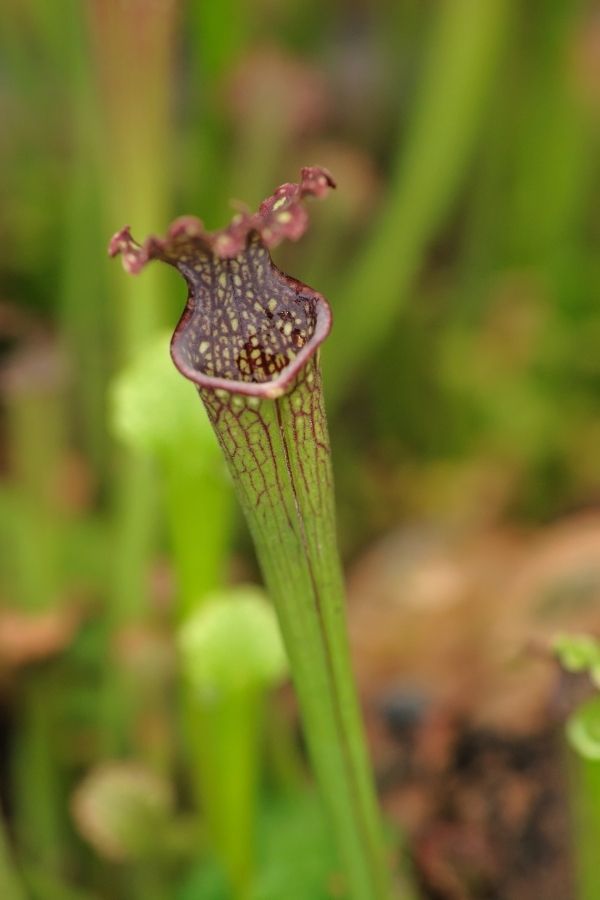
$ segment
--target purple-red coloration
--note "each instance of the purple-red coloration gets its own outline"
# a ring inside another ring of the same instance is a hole
[[[133,241],[128,225],[114,235],[109,245],[109,256],[122,255],[125,269],[132,274],[138,273],[149,260],[156,258],[169,262],[168,254],[174,242],[183,237],[193,240],[199,248],[223,259],[231,258],[242,252],[251,233],[257,233],[267,247],[273,247],[285,239],[298,240],[306,230],[309,218],[299,202],[306,196],[322,197],[332,188],[336,186],[333,177],[326,169],[318,167],[304,167],[301,171],[301,182],[282,184],[272,196],[262,203],[257,213],[239,212],[226,228],[211,232],[206,230],[201,220],[192,216],[183,216],[173,222],[164,239],[149,237],[142,246]]]
[[[206,231],[201,221],[193,217],[182,217],[171,225],[165,238],[149,237],[141,247],[132,238],[128,228],[124,228],[112,238],[109,248],[110,256],[122,254],[124,267],[131,273],[138,273],[151,259],[158,259],[177,268],[187,282],[189,290],[187,305],[172,340],[172,358],[182,373],[200,387],[259,397],[274,398],[286,392],[296,376],[328,334],[331,324],[331,311],[325,299],[312,289],[282,273],[272,262],[268,249],[285,239],[297,240],[307,229],[308,217],[300,201],[306,196],[322,196],[336,184],[328,171],[317,167],[302,168],[300,184],[285,183],[252,214],[245,212],[236,215],[227,228],[214,232]]]

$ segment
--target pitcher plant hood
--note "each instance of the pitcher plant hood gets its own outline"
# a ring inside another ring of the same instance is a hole
[[[150,260],[157,259],[177,268],[189,286],[187,304],[171,341],[171,356],[181,373],[200,387],[261,398],[275,398],[285,393],[328,334],[331,326],[331,310],[323,295],[281,272],[272,261],[269,250],[285,239],[298,240],[308,228],[308,216],[301,202],[305,196],[323,197],[336,184],[328,171],[318,167],[306,167],[301,170],[301,182],[283,184],[261,204],[257,213],[238,212],[226,228],[211,232],[196,217],[184,216],[172,223],[164,238],[150,237],[141,245],[135,242],[128,226],[116,233],[108,246],[111,257],[121,254],[125,270],[137,274]]]

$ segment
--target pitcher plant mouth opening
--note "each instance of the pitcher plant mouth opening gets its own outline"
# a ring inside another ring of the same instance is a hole
[[[261,398],[275,398],[284,394],[327,336],[331,327],[331,309],[322,295],[280,271],[271,260],[269,249],[285,239],[297,240],[307,229],[308,217],[300,202],[306,195],[321,197],[336,184],[327,170],[317,167],[304,167],[299,184],[285,183],[262,203],[257,213],[239,212],[225,229],[208,232],[199,219],[189,216],[175,220],[164,238],[149,237],[141,246],[134,241],[127,227],[116,233],[110,242],[109,255],[114,256],[121,253],[126,271],[137,273],[151,260],[158,259],[176,268],[188,283],[187,304],[173,336],[170,349],[173,361],[183,375],[200,387]]]

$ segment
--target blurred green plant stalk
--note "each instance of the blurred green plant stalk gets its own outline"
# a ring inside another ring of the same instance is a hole
[[[10,588],[15,605],[32,612],[51,608],[61,601],[63,588],[59,563],[58,542],[61,520],[59,505],[59,480],[63,468],[66,443],[66,422],[64,402],[64,379],[60,354],[48,344],[34,344],[13,358],[5,373],[5,402],[10,469],[12,480],[6,523],[6,540],[10,549],[5,564],[12,575]]]
[[[475,410],[485,442],[495,447],[507,466],[520,473],[519,511],[546,520],[563,511],[563,494],[556,490],[557,478],[566,477],[573,482],[566,488],[583,496],[594,475],[581,466],[567,475],[563,459],[596,405],[596,342],[593,336],[596,300],[600,288],[598,267],[594,263],[594,238],[590,229],[589,199],[594,177],[599,107],[585,94],[591,86],[583,76],[590,24],[582,14],[586,4],[549,3],[531,33],[527,55],[511,51],[505,80],[497,83],[487,116],[488,125],[465,222],[465,242],[452,295],[447,302],[453,313],[446,326],[438,384],[452,405],[453,421],[465,425]],[[527,26],[528,10],[523,7],[514,18],[523,31]]]
[[[208,216],[215,215],[215,222],[228,211],[230,168],[228,154],[230,138],[222,107],[223,82],[227,73],[244,52],[248,41],[252,17],[250,7],[242,0],[224,0],[220,3],[191,2],[185,4],[185,27],[195,49],[190,59],[189,89],[191,97],[191,117],[186,129],[188,136],[186,148],[189,155],[185,166],[194,208],[206,210]]]
[[[58,609],[69,600],[60,563],[61,514],[59,500],[59,481],[63,468],[66,445],[62,361],[55,348],[43,342],[39,345],[34,344],[14,357],[5,375],[5,394],[12,479],[6,519],[3,525],[11,607],[27,615]],[[25,870],[39,862],[58,875],[68,844],[60,799],[62,791],[60,764],[57,751],[55,693],[45,674],[33,670],[24,680],[20,701],[21,716],[11,756],[11,771],[14,782],[14,823]]]
[[[86,39],[86,12],[75,0],[67,0],[60,36],[54,49],[56,65],[64,70],[66,123],[69,152],[64,179],[62,221],[63,231],[60,243],[61,265],[58,302],[61,336],[71,366],[68,392],[73,420],[78,422],[77,443],[99,479],[105,479],[108,453],[105,416],[105,395],[108,367],[106,345],[109,335],[109,317],[105,301],[106,273],[99,271],[96,263],[98,242],[102,233],[102,206],[96,108],[92,82],[93,76]],[[89,271],[94,271],[97,276],[90,280]],[[85,284],[85,300],[81,295]]]
[[[201,726],[188,735],[198,764],[194,769],[195,781],[204,809],[214,848],[227,874],[233,897],[240,898],[254,896],[256,815],[259,781],[262,765],[261,738],[267,689],[281,681],[287,672],[287,660],[273,609],[260,589],[252,586],[237,586],[204,596],[202,604],[183,623],[179,631],[179,642],[183,669],[189,690],[185,698],[190,724],[196,719]]]
[[[586,634],[558,634],[553,643],[553,649],[561,665],[567,672],[580,677],[587,675],[595,690],[593,697],[582,702],[571,714],[566,725],[566,736],[572,752],[565,753],[565,762],[570,788],[570,809],[573,825],[572,844],[578,900],[593,900],[600,895],[600,870],[598,866],[598,842],[600,838],[600,693],[600,643],[596,638]]]
[[[223,584],[233,523],[232,490],[210,423],[199,416],[194,388],[182,382],[172,364],[169,353],[170,334],[161,331],[146,342],[114,380],[110,392],[112,430],[116,438],[131,451],[152,460],[161,485],[175,569],[177,597],[177,617],[180,622],[196,609],[206,594]]]
[[[171,100],[173,81],[173,61],[177,6],[176,0],[160,0],[151,4],[138,0],[124,4],[118,0],[95,0],[89,6],[89,30],[95,68],[97,131],[107,232],[126,214],[142,228],[154,231],[167,217],[171,193]],[[113,484],[115,527],[111,567],[109,630],[114,636],[123,625],[144,617],[149,592],[149,569],[156,536],[156,490],[152,466],[147,457],[129,452],[120,454]],[[115,351],[115,363],[123,364],[155,332],[165,317],[165,288],[156,272],[144,279],[140,292],[133,292],[128,284],[111,273],[110,290],[114,299],[110,339]],[[107,750],[115,752],[127,745],[135,719],[135,699],[121,688],[117,667],[109,667],[105,703]]]
[[[413,116],[405,140],[399,141],[388,190],[389,194],[363,249],[336,290],[342,301],[336,305],[336,340],[327,347],[325,358],[327,394],[335,404],[353,379],[352,373],[361,371],[396,319],[421,268],[432,240],[445,219],[469,165],[492,83],[511,19],[513,0],[449,0],[440,4],[432,27],[426,62],[415,101]]]
[[[177,0],[159,0],[150,4],[142,0],[92,0],[89,10],[90,34],[95,70],[98,122],[97,136],[102,170],[102,192],[105,204],[105,217],[111,228],[126,215],[139,227],[150,231],[161,227],[169,212],[172,189],[172,102],[174,55],[178,5]],[[161,290],[160,276],[144,279],[142,290],[134,294],[122,280],[116,280],[115,308],[116,324],[114,336],[121,360],[128,357],[165,320],[165,292]]]
[[[7,900],[26,900],[26,896],[19,872],[16,866],[10,845],[3,818],[0,815],[0,895]]]
[[[578,900],[594,900],[600,893],[600,870],[598,866],[598,843],[600,836],[600,693],[600,642],[589,634],[558,634],[553,643],[554,651],[564,670],[580,677],[587,675],[595,690],[593,696],[582,703],[572,712],[567,722],[566,735],[573,752],[565,755],[570,789],[570,808],[573,826],[572,843]]]
[[[571,754],[570,765],[571,808],[574,830],[572,837],[572,847],[575,861],[577,893],[578,900],[595,900],[600,894],[600,869],[598,865],[598,841],[600,834],[600,759],[593,760]]]

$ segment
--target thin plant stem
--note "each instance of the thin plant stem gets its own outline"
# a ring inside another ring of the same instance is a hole
[[[72,366],[69,390],[76,420],[80,425],[77,439],[98,476],[105,477],[107,447],[104,402],[107,374],[106,348],[108,317],[104,300],[106,289],[105,273],[99,272],[93,280],[88,278],[88,272],[94,271],[96,250],[101,224],[102,199],[100,195],[95,135],[96,117],[93,101],[92,80],[85,39],[85,17],[79,5],[72,0],[68,0],[69,12],[64,15],[63,25],[66,50],[61,47],[67,72],[70,133],[72,151],[64,197],[64,239],[62,243],[61,283],[59,287],[61,330]],[[86,284],[86,303],[81,302],[81,284]]]
[[[98,140],[107,219],[119,216],[125,207],[132,218],[150,229],[164,216],[169,197],[168,166],[173,53],[177,6],[174,0],[146,4],[138,0],[124,5],[118,0],[94,0],[89,9],[89,30],[97,95]],[[123,452],[118,455],[114,483],[114,534],[108,619],[110,641],[121,626],[141,619],[147,608],[149,567],[156,540],[156,479],[151,463],[138,454]],[[113,332],[116,363],[128,360],[158,328],[164,316],[166,291],[160,277],[146,280],[140,292],[134,293],[127,284],[114,282]],[[101,707],[106,753],[122,752],[131,743],[139,702],[124,688],[119,667],[109,667]]]
[[[211,842],[227,873],[234,898],[248,897],[254,866],[253,854],[254,800],[257,793],[260,768],[260,735],[265,691],[250,689],[212,702],[201,702],[189,692],[186,696],[188,707],[187,723],[189,728],[188,740],[196,764],[192,773],[198,795],[202,803]]]
[[[57,534],[61,522],[53,493],[64,447],[64,407],[60,385],[47,386],[39,383],[42,379],[28,371],[28,360],[24,358],[20,374],[17,360],[15,367],[15,379],[24,382],[8,393],[7,416],[9,425],[12,475],[17,488],[14,519],[10,536],[17,580],[13,588],[20,605],[31,610],[50,609],[60,601],[61,588],[58,561]],[[47,383],[51,380],[46,372]]]
[[[7,393],[7,417],[9,425],[12,473],[15,484],[15,501],[9,539],[16,578],[13,584],[13,604],[30,613],[59,610],[64,599],[60,567],[59,536],[64,523],[56,494],[57,480],[66,441],[65,412],[60,357],[54,347],[33,344],[29,351],[14,360]],[[11,755],[11,772],[15,785],[14,808],[15,830],[29,860],[37,859],[56,872],[69,849],[60,803],[61,781],[59,761],[56,750],[54,691],[47,678],[33,672],[23,688],[20,705],[21,714],[15,734],[15,747]]]
[[[13,857],[5,825],[4,818],[0,816],[0,896],[6,900],[25,900],[25,894],[20,875]]]
[[[62,778],[56,753],[56,714],[54,696],[49,703],[48,694],[44,694],[41,679],[33,677],[26,688],[23,700],[24,720],[17,736],[12,768],[12,775],[15,787],[15,829],[26,862],[39,863],[48,871],[57,874],[64,862],[68,847],[65,814],[61,806]],[[49,691],[49,687],[46,681],[43,686]]]
[[[600,894],[600,875],[597,859],[598,840],[600,836],[600,762],[583,758],[574,754],[569,754],[567,769],[570,777],[570,786],[571,808],[574,828],[573,847],[575,862],[577,893],[578,900],[595,900]]]
[[[512,0],[454,0],[440,4],[432,35],[429,59],[424,72],[415,115],[406,141],[399,146],[388,197],[364,250],[350,269],[340,289],[340,302],[336,309],[337,340],[329,347],[325,356],[327,398],[334,404],[350,385],[353,371],[360,372],[369,356],[387,334],[423,262],[428,245],[447,213],[468,164],[489,88],[495,74],[510,20]]]
[[[177,611],[178,618],[183,620],[197,608],[208,593],[223,584],[232,526],[232,504],[231,489],[219,472],[201,471],[193,467],[187,468],[170,461],[165,467],[165,489],[164,496],[177,577],[179,601]],[[202,510],[204,527],[194,528],[192,524],[198,520],[198,510]]]

